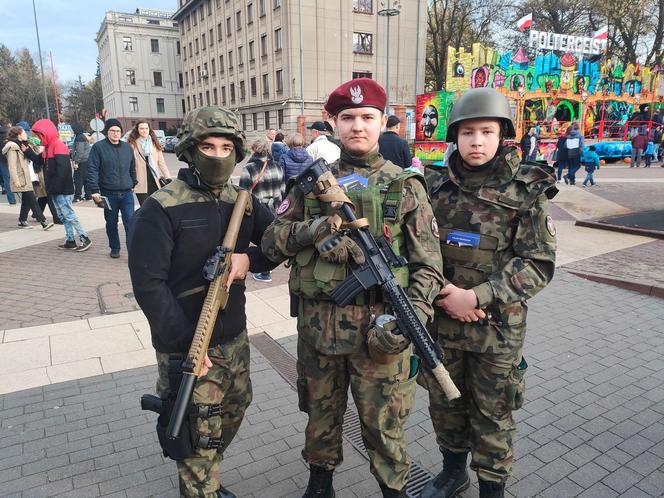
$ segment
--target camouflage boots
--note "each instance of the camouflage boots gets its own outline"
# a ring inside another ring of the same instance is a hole
[[[322,467],[314,465],[310,465],[310,475],[308,485],[303,498],[335,498],[335,493],[332,486],[333,470],[327,470]]]
[[[443,470],[431,481],[423,488],[420,498],[452,498],[458,493],[467,489],[470,485],[470,479],[466,468],[467,452],[463,453],[454,453],[443,449]]]

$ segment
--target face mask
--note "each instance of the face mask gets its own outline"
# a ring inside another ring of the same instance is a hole
[[[221,187],[227,183],[235,166],[236,153],[234,151],[228,156],[224,158],[209,156],[202,153],[195,146],[193,156],[193,164],[203,182],[210,187],[215,188]]]

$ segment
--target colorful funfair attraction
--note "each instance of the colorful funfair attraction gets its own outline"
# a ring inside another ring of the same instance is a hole
[[[651,132],[657,110],[664,109],[664,68],[629,64],[625,67],[619,62],[605,57],[607,28],[590,37],[564,35],[533,30],[529,34],[529,52],[521,48],[501,54],[476,42],[470,52],[448,46],[446,90],[417,96],[415,153],[422,160],[441,161],[448,146],[444,141],[447,129],[446,121],[455,100],[468,89],[483,87],[494,87],[507,96],[511,105],[518,139],[532,127],[536,128],[540,141],[539,159],[551,159],[557,138],[563,134],[572,123],[578,122],[587,143],[595,143],[600,157],[609,160],[630,156],[631,148],[630,139],[635,130]]]

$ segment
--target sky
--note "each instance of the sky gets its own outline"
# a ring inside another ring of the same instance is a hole
[[[136,8],[150,8],[175,12],[178,0],[67,0],[35,0],[36,12],[45,72],[49,66],[48,52],[51,51],[58,81],[62,84],[77,79],[79,74],[85,83],[94,77],[98,52],[95,38],[106,11],[135,12]],[[31,0],[13,3],[11,8],[6,4],[0,19],[0,42],[13,52],[19,49],[28,48],[33,55],[34,60],[39,65],[38,48]],[[10,0],[0,0],[2,5]]]

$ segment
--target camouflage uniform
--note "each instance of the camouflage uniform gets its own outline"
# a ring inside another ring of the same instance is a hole
[[[462,394],[462,398],[449,402],[428,372],[422,372],[420,380],[430,392],[430,412],[439,446],[456,454],[472,451],[471,467],[483,481],[504,482],[511,474],[513,440],[515,429],[512,411],[521,407],[525,390],[524,375],[527,364],[521,359],[526,328],[527,300],[547,285],[553,276],[556,246],[555,229],[548,212],[546,191],[556,182],[550,167],[533,163],[521,164],[515,148],[499,149],[493,168],[473,171],[463,166],[458,151],[451,158],[449,172],[434,179],[429,191],[439,228],[445,278],[459,288],[474,290],[480,308],[491,314],[486,321],[467,323],[453,319],[437,308],[433,330],[446,355],[445,365]],[[446,244],[448,236],[453,231],[473,232],[480,235],[478,248]]]
[[[404,488],[408,478],[410,461],[406,451],[403,427],[413,405],[416,386],[410,372],[410,348],[400,354],[394,363],[383,365],[374,362],[367,353],[366,334],[372,318],[385,312],[387,307],[378,298],[374,303],[368,291],[353,304],[340,308],[330,298],[323,295],[316,299],[300,297],[298,309],[298,389],[300,408],[309,415],[303,458],[311,464],[331,471],[342,462],[342,425],[349,385],[360,417],[363,439],[371,461],[371,471],[380,484],[396,490]],[[406,275],[407,292],[422,320],[427,321],[433,316],[432,302],[442,283],[442,265],[433,215],[422,181],[411,177],[405,180],[396,205],[399,213],[396,222],[402,231],[410,273]],[[262,248],[267,257],[277,263],[288,258],[292,265],[290,287],[294,294],[300,293],[299,268],[318,255],[306,235],[311,219],[306,215],[305,199],[299,188],[293,186],[280,210],[281,214],[263,235]],[[337,178],[356,173],[368,179],[369,187],[388,184],[403,173],[402,169],[385,160],[376,152],[368,154],[362,163],[350,158],[343,149],[341,159],[330,167]],[[332,265],[332,273],[327,274],[338,283],[348,272],[347,265]],[[326,265],[315,266],[314,274],[326,272]]]

